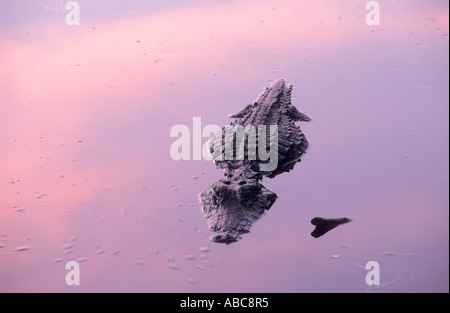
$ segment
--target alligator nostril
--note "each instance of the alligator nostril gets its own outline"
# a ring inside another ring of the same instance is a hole
[[[229,185],[232,183],[229,181],[223,181],[224,184]]]
[[[246,181],[241,181],[240,180],[239,185],[243,185],[247,183]]]

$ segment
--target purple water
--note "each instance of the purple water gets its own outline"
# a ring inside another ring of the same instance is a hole
[[[365,1],[239,1],[219,2],[189,1],[158,1],[144,6],[140,0],[114,5],[110,1],[80,2],[80,25],[66,25],[64,3],[58,5],[51,1],[2,1],[0,8],[0,292],[10,292],[360,292],[448,292],[449,280],[449,156],[448,1],[380,1],[380,25],[366,25]],[[171,127],[182,123],[192,129],[193,117],[201,117],[202,125],[230,123],[228,116],[251,103],[267,84],[280,77],[294,83],[293,104],[314,120],[301,125],[311,147],[293,171],[262,182],[280,196],[274,205],[239,242],[228,245],[213,243],[198,202],[198,194],[223,176],[210,160],[172,161],[169,150],[175,139],[169,137]],[[350,217],[354,220],[333,230],[319,239],[312,238],[310,220],[315,217]],[[67,261],[80,262],[80,286],[67,286],[65,281]],[[365,264],[377,260],[381,270],[380,286],[367,286]]]

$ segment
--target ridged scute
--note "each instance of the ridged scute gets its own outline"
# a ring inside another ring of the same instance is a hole
[[[233,176],[235,171],[243,167],[247,167],[252,170],[254,176],[264,176],[272,178],[284,172],[290,171],[296,163],[301,161],[301,157],[306,151],[308,147],[308,141],[298,125],[294,124],[299,121],[311,121],[309,117],[298,111],[296,107],[291,104],[292,84],[287,85],[284,79],[277,79],[270,87],[266,87],[264,91],[260,94],[254,103],[247,106],[239,112],[229,116],[236,119],[229,125],[234,126],[241,126],[245,129],[246,126],[251,125],[256,128],[261,125],[266,125],[266,151],[269,151],[270,133],[270,125],[278,125],[278,165],[276,169],[271,171],[260,171],[260,163],[268,162],[260,160],[258,152],[256,154],[256,160],[249,159],[248,154],[252,144],[256,144],[256,152],[257,150],[259,137],[253,142],[248,140],[247,134],[245,135],[244,148],[244,160],[236,160],[236,138],[230,138],[230,131],[226,133],[226,127],[222,128],[222,143],[228,142],[231,139],[233,143],[233,154],[234,158],[230,160],[224,157],[225,145],[222,146],[222,160],[216,159],[215,162],[218,166],[226,171],[227,175]],[[211,153],[214,153],[214,146],[210,147]]]

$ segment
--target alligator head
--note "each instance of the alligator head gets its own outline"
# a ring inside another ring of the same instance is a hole
[[[273,205],[277,197],[277,195],[266,188],[256,180],[227,180],[223,179],[215,183],[203,192],[200,196],[203,205],[202,210],[208,220],[209,228],[219,234],[212,237],[212,241],[219,242],[230,243],[240,239],[241,234],[249,232],[252,225],[261,215]]]

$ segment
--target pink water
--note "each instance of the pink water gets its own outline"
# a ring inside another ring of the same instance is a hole
[[[114,5],[110,1],[80,2],[80,26],[67,26],[63,6],[50,1],[3,1],[0,6],[0,292],[121,292],[449,292],[449,180],[448,1],[381,1],[381,25],[367,26],[365,1],[260,1],[172,1],[172,6],[161,0],[144,5],[140,0]],[[227,245],[213,243],[197,199],[198,194],[222,176],[210,161],[173,161],[169,152],[174,139],[169,137],[171,127],[182,123],[192,129],[193,116],[201,116],[203,125],[229,123],[228,115],[251,103],[269,82],[281,76],[294,84],[293,103],[314,120],[301,126],[311,144],[308,152],[293,171],[263,183],[280,197],[271,209],[238,243]],[[350,217],[354,220],[317,239],[310,237],[312,217]],[[80,260],[80,286],[66,286],[66,261]],[[366,262],[380,262],[381,286],[365,285]]]

